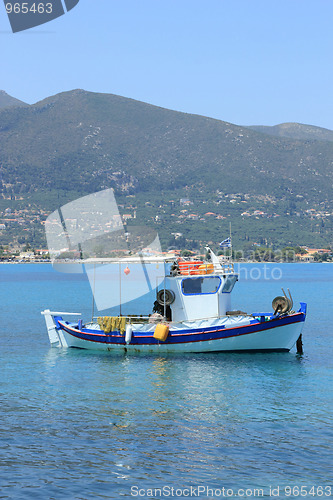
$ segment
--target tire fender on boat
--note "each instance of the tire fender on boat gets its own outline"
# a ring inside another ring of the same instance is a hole
[[[175,295],[173,291],[171,290],[166,289],[162,289],[157,292],[157,302],[161,305],[170,305],[174,302],[175,298]]]

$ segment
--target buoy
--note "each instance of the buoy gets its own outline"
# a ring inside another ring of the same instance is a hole
[[[128,275],[130,272],[130,270],[127,266],[124,270],[125,275]]]
[[[133,328],[131,324],[128,324],[127,326],[126,324],[125,339],[126,344],[129,344],[131,341],[132,336]]]

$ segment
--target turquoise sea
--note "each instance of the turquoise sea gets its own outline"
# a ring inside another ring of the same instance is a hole
[[[333,494],[332,476],[333,410],[333,264],[241,265],[241,278],[233,293],[233,308],[248,311],[270,311],[272,298],[281,294],[281,287],[290,288],[296,305],[302,300],[308,303],[308,315],[303,332],[304,355],[295,352],[264,354],[216,354],[173,356],[115,355],[71,349],[50,349],[42,309],[83,311],[87,320],[91,314],[91,295],[88,283],[84,276],[58,273],[47,264],[1,264],[0,269],[1,320],[0,325],[0,412],[0,499],[47,499],[194,498],[330,498]]]

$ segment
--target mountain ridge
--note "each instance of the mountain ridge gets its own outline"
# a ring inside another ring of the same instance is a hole
[[[243,127],[207,117],[182,113],[110,94],[98,94],[79,90],[52,96],[28,107],[3,110],[0,116],[0,125],[3,139],[11,152],[9,160],[19,165],[27,162],[33,165],[50,164],[50,159],[58,157],[61,150],[61,159],[72,165],[77,162],[72,156],[86,154],[101,167],[116,164],[116,168],[131,170],[131,174],[140,174],[145,178],[150,175],[156,176],[163,162],[168,162],[165,173],[175,177],[180,182],[179,168],[184,171],[187,165],[191,170],[194,180],[198,181],[203,167],[209,165],[215,175],[223,174],[224,180],[232,184],[229,167],[241,169],[249,180],[255,180],[256,175],[260,173],[262,192],[276,175],[276,167],[273,163],[278,164],[280,180],[287,179],[294,183],[299,172],[295,164],[316,163],[316,156],[312,151],[302,160],[298,140],[266,136],[265,145],[273,150],[274,159],[269,161],[262,151],[262,136],[256,132]],[[20,135],[20,146],[16,143],[15,137],[10,137],[15,128]],[[48,132],[50,126],[59,126],[58,132],[53,131],[52,138]],[[320,148],[302,144],[305,150],[315,149],[316,154]],[[29,129],[23,130],[25,121],[29,121]],[[60,132],[61,128],[66,129],[66,134]],[[241,178],[238,183],[244,184]]]
[[[270,135],[278,137],[282,137],[294,139],[306,140],[333,141],[333,131],[329,129],[321,127],[310,125],[293,122],[284,123],[272,126],[249,126],[248,128],[264,134]]]

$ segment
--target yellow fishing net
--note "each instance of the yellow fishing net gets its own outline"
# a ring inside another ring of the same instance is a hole
[[[122,335],[124,334],[126,327],[126,318],[124,317],[113,317],[106,316],[102,317],[98,317],[97,321],[99,326],[105,332],[103,333],[108,333],[112,331],[117,331],[119,330]]]

